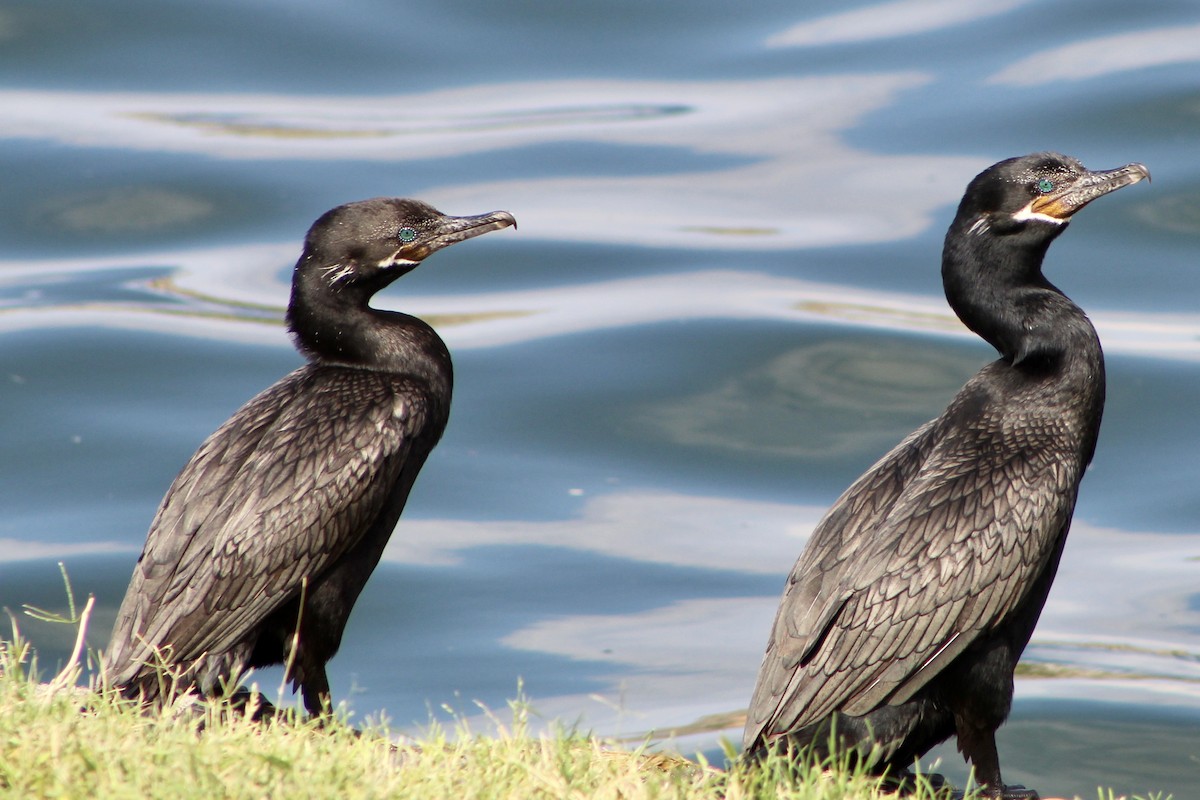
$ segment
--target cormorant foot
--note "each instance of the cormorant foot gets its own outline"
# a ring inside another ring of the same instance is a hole
[[[980,796],[992,800],[1041,800],[1040,795],[1034,790],[1020,785],[1012,784],[995,788],[985,787],[980,791]],[[905,797],[914,792],[916,775],[906,769],[885,781],[885,786],[899,797]],[[952,800],[962,800],[966,793],[962,790],[956,790],[942,775],[935,773],[928,773],[922,775],[934,791],[948,793],[944,795]]]
[[[884,785],[885,791],[894,792],[897,797],[906,797],[916,792],[916,776],[911,770],[902,770],[885,778]],[[953,786],[939,773],[922,773],[921,776],[935,792],[953,790]],[[963,792],[954,792],[949,796],[955,800],[961,800]]]
[[[1020,785],[1011,784],[995,788],[989,787],[983,793],[984,796],[996,800],[1040,800],[1040,795],[1034,790]]]

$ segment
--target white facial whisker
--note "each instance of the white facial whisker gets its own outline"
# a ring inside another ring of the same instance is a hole
[[[330,285],[335,285],[349,276],[354,270],[352,265],[339,263],[335,263],[322,268],[322,273]]]

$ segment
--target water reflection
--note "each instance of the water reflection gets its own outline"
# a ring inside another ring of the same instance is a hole
[[[1140,69],[1200,61],[1200,25],[1175,26],[1110,35],[1065,44],[1040,52],[1009,65],[989,78],[988,83],[1003,85],[1029,86],[1090,79]]]
[[[1007,13],[1022,6],[1030,4],[1033,0],[997,0],[984,4],[961,3],[954,0],[896,0],[806,21],[771,36],[766,41],[767,47],[825,46],[835,44],[865,42],[937,31]]]
[[[975,341],[940,298],[874,290],[755,273],[712,270],[565,285],[521,291],[427,295],[405,294],[400,307],[435,324],[453,348],[494,347],[589,331],[599,331],[660,322],[699,319],[766,320],[833,323],[878,330],[946,335]],[[296,254],[295,245],[257,245],[159,253],[133,257],[0,261],[0,330],[92,322],[251,342],[285,343],[281,321],[289,290],[290,265]],[[1192,361],[1200,358],[1200,314],[1094,310],[1090,315],[1099,330],[1106,351]],[[390,305],[386,292],[378,298],[381,308]],[[899,351],[888,358],[913,359]]]
[[[1200,233],[1200,199],[1191,191],[1182,193],[1169,194],[1138,208],[1134,212],[1140,223],[1163,231],[1188,236],[1187,244],[1191,245],[1193,237]]]
[[[543,545],[576,549],[624,559],[694,568],[728,570],[766,574],[778,573],[784,559],[790,564],[821,512],[821,508],[760,502],[746,503],[724,498],[640,492],[603,494],[580,501],[576,518],[568,520],[413,520],[405,535],[391,538],[383,559],[399,563],[433,565],[454,563],[462,552],[478,547]],[[727,534],[739,532],[756,534],[739,536],[739,547],[730,549]],[[766,526],[769,532],[758,536],[758,526]]]
[[[657,402],[643,410],[636,422],[643,436],[684,445],[747,451],[797,458],[836,458],[860,452],[886,452],[895,442],[895,424],[883,424],[882,420],[901,419],[901,428],[912,428],[925,421],[929,409],[942,405],[981,362],[975,355],[912,346],[913,342],[837,339],[798,348],[689,397]]]
[[[66,561],[81,559],[88,556],[118,553],[137,553],[129,545],[121,542],[101,541],[70,542],[36,541],[7,537],[0,537],[0,564],[45,560]]]
[[[111,147],[162,152],[194,152],[227,159],[357,159],[399,161],[488,152],[552,142],[599,142],[631,148],[674,148],[697,156],[716,155],[750,162],[722,169],[699,160],[696,169],[657,174],[651,160],[645,174],[611,177],[590,174],[461,184],[431,190],[427,196],[443,207],[490,207],[498,197],[521,214],[523,237],[738,250],[773,249],[887,241],[913,236],[928,226],[932,212],[954,195],[981,164],[979,159],[929,155],[884,155],[849,147],[840,134],[871,111],[893,103],[899,94],[929,80],[925,74],[908,73],[708,82],[561,81],[488,86],[412,95],[369,98],[0,92],[0,137],[62,142],[78,147]],[[57,108],[72,107],[72,126],[63,126]]]
[[[674,600],[633,614],[627,607],[608,613],[547,613],[503,635],[503,646],[566,658],[602,684],[607,705],[586,694],[542,698],[539,703],[549,715],[586,713],[587,722],[601,731],[631,733],[640,715],[660,728],[689,724],[702,716],[741,710],[749,692],[784,575],[822,512],[820,507],[666,493],[616,492],[581,500],[577,517],[561,520],[410,520],[388,546],[386,563],[445,565],[493,548],[549,547],[583,551],[626,562],[671,565],[681,569],[773,576],[764,594]],[[1200,709],[1200,630],[1181,625],[1181,610],[1194,598],[1196,565],[1200,546],[1195,537],[1114,531],[1076,521],[1055,585],[1026,656],[1033,666],[1020,681],[1022,697],[1079,695],[1099,699],[1184,704]],[[588,595],[591,577],[577,575],[580,597]],[[538,674],[525,674],[532,692],[538,693]]]
[[[36,204],[31,213],[51,229],[89,236],[123,236],[157,229],[174,228],[193,223],[214,213],[214,205],[204,198],[177,190],[142,186],[108,187],[99,191],[62,197]]]

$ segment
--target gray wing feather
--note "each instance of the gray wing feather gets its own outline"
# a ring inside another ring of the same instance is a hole
[[[246,637],[258,622],[295,594],[302,578],[318,575],[358,541],[356,536],[381,509],[393,487],[415,433],[423,427],[427,410],[420,394],[404,392],[393,376],[354,370],[333,377],[328,369],[303,367],[253,399],[207,439],[174,482],[160,506],[118,615],[108,656],[109,679],[119,685],[138,674],[152,647],[170,647],[173,662],[184,663],[228,649]]]
[[[820,721],[834,711],[860,716],[884,704],[905,702],[978,637],[1019,604],[1021,595],[1046,564],[1072,513],[1077,475],[1067,465],[1074,462],[1040,440],[1039,447],[1012,451],[1009,460],[998,464],[979,457],[979,447],[998,434],[987,429],[941,441],[944,416],[917,430],[852,485],[820,522],[788,579],[751,703],[745,736],[745,745]]]

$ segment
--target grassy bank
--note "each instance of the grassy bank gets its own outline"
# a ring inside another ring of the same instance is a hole
[[[56,676],[39,676],[35,653],[13,622],[11,638],[0,640],[0,798],[169,798],[176,800],[291,798],[411,798],[415,800],[474,798],[580,798],[708,800],[762,798],[781,800],[873,800],[886,797],[877,780],[848,769],[795,768],[778,758],[755,767],[733,766],[728,771],[675,756],[633,749],[575,732],[531,733],[528,706],[515,701],[501,718],[493,716],[487,733],[472,732],[463,721],[452,731],[433,726],[418,743],[381,727],[358,732],[337,717],[319,724],[286,710],[267,722],[254,722],[231,710],[228,702],[190,703],[152,714],[109,693],[90,691],[76,686],[88,657],[82,646],[90,605],[77,615],[72,601],[69,618],[59,620],[76,626],[80,633],[74,655]],[[914,800],[931,800],[937,796],[927,785],[919,785]]]
[[[477,735],[463,727],[451,732],[433,730],[421,742],[396,744],[385,729],[360,733],[335,720],[322,725],[283,717],[264,723],[250,722],[218,702],[180,712],[146,715],[127,702],[68,688],[40,685],[8,668],[0,676],[0,796],[28,798],[429,798],[623,798],[676,798],[701,799],[766,797],[823,800],[878,797],[874,780],[860,776],[814,774],[796,784],[775,766],[752,772],[725,772],[675,757],[610,747],[595,738],[575,734],[531,735],[526,726],[526,709],[516,704],[506,725],[496,722],[488,735]]]
[[[75,686],[88,657],[81,649],[59,674],[39,680],[36,655],[14,624],[11,638],[0,640],[0,798],[169,798],[173,800],[239,798],[406,798],[436,800],[467,798],[580,798],[712,800],[767,797],[782,800],[855,800],[884,797],[875,779],[848,771],[807,770],[797,781],[779,760],[752,770],[737,768],[727,771],[672,755],[625,748],[579,733],[532,734],[528,727],[529,708],[517,702],[482,735],[462,724],[450,731],[434,727],[417,743],[380,728],[358,732],[337,718],[318,724],[285,711],[269,722],[252,722],[220,701],[150,713],[114,696]],[[69,622],[84,627],[87,609]],[[928,800],[934,795],[924,787],[916,797]]]

